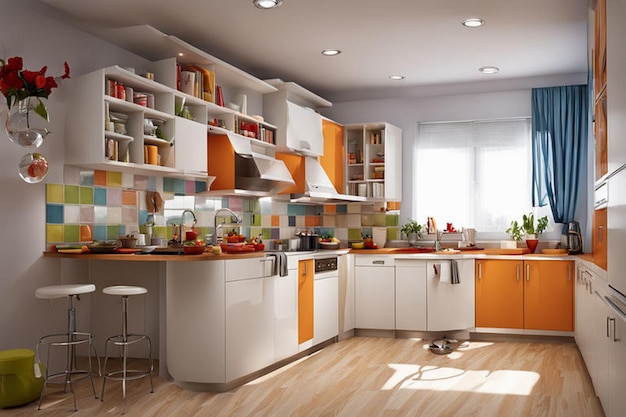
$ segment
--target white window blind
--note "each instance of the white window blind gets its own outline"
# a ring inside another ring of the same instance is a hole
[[[521,220],[522,215],[531,211],[541,215],[548,214],[531,208],[531,150],[530,119],[520,119],[484,121],[419,123],[413,169],[415,176],[415,201],[413,217],[421,222],[428,217],[433,217],[437,220],[439,229],[445,228],[446,223],[451,222],[459,230],[463,227],[474,227],[483,239],[506,239],[505,230],[509,227],[511,220]]]

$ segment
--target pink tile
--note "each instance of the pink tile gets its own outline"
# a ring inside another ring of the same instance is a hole
[[[81,206],[80,209],[80,222],[83,223],[93,223],[95,219],[94,206]]]
[[[122,204],[122,189],[116,188],[108,188],[107,199],[108,206],[121,206]]]

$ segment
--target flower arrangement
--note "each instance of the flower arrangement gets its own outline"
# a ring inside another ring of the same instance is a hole
[[[34,107],[34,111],[45,120],[49,122],[47,109],[40,98],[48,98],[54,88],[58,87],[55,77],[50,76],[46,76],[47,66],[45,66],[38,71],[30,71],[23,69],[23,59],[20,57],[13,57],[5,61],[0,58],[0,92],[4,95],[7,100],[7,104],[9,109],[18,102],[30,97],[37,97],[38,101],[37,105]],[[56,78],[61,79],[65,79],[70,77],[70,69],[68,63],[64,62],[64,74]]]

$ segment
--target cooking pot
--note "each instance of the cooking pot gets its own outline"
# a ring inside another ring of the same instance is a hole
[[[300,244],[299,249],[303,251],[313,251],[317,249],[318,245],[319,235],[317,234],[299,234]]]

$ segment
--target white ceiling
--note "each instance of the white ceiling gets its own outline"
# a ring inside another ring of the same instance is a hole
[[[49,14],[58,12],[61,19],[102,36],[108,29],[147,24],[169,35],[174,35],[207,52],[262,79],[277,78],[295,82],[331,101],[412,94],[419,95],[426,91],[450,91],[467,89],[468,85],[488,89],[490,84],[502,89],[514,84],[532,86],[550,79],[574,78],[584,81],[588,66],[587,37],[588,0],[285,0],[282,6],[273,10],[261,10],[254,7],[251,0],[118,0],[96,1],[74,0],[32,0],[31,4],[43,3]],[[462,26],[461,21],[469,17],[481,17],[487,22],[482,28],[470,29]],[[500,68],[500,73],[493,75],[479,74],[478,67],[492,65]],[[320,51],[326,48],[337,48],[344,52],[334,57],[321,56]],[[407,76],[403,81],[393,81],[388,78],[393,73]]]

